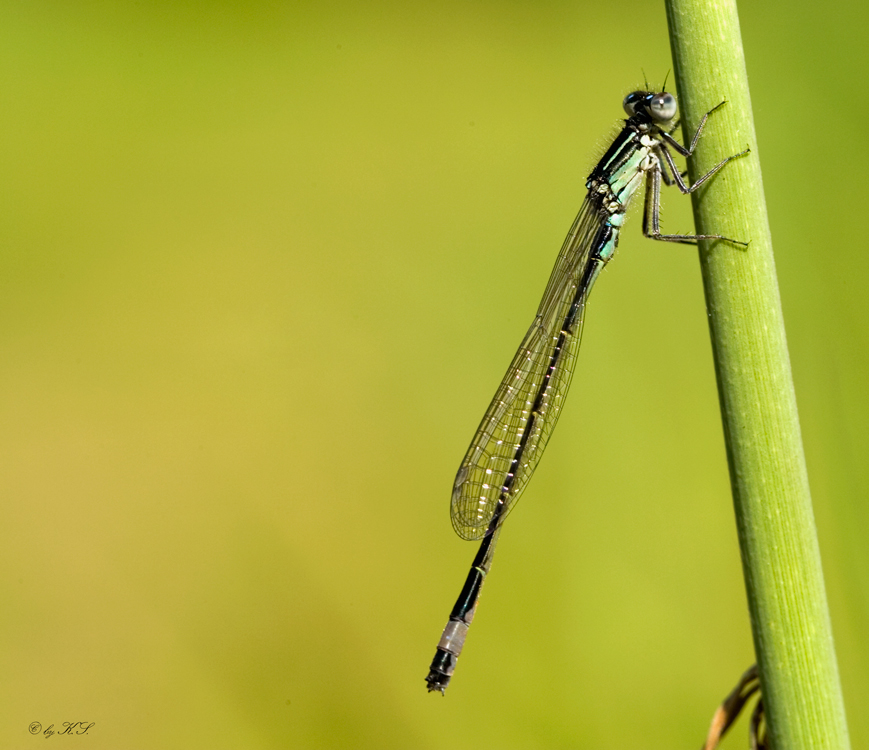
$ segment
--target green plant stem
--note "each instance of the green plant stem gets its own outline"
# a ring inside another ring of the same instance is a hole
[[[725,99],[729,103],[711,116],[690,167],[692,180],[725,157],[751,146],[751,153],[729,165],[693,196],[697,233],[713,232],[751,242],[747,249],[725,242],[703,242],[700,255],[745,583],[771,746],[777,750],[849,749],[849,740],[829,617],[774,262],[736,6],[734,0],[667,0],[666,5],[684,133],[692,133],[704,112]]]

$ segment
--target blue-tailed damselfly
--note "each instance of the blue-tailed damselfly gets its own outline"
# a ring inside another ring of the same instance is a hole
[[[677,102],[670,92],[636,91],[624,98],[625,125],[586,180],[587,195],[561,249],[535,318],[484,416],[456,476],[451,501],[451,518],[456,533],[465,540],[482,540],[463,587],[444,630],[426,680],[429,690],[445,693],[475,611],[482,584],[489,569],[502,522],[513,507],[533,474],[560,414],[576,362],[587,298],[597,277],[614,254],[630,200],[645,180],[644,235],[656,240],[694,244],[698,240],[723,240],[743,245],[747,244],[716,235],[661,234],[659,218],[660,185],[676,185],[683,194],[691,193],[742,152],[723,160],[688,187],[668,148],[690,158],[709,115],[722,106],[723,102],[704,115],[687,149],[670,135],[676,127]]]

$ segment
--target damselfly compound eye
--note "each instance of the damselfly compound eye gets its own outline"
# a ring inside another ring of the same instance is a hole
[[[647,95],[646,92],[636,91],[626,96],[623,102],[623,107],[626,113],[630,116],[636,115],[636,107],[638,103],[642,102]]]
[[[648,110],[654,119],[663,122],[669,121],[675,117],[677,110],[677,103],[675,98],[671,93],[663,92],[653,96],[648,106]]]

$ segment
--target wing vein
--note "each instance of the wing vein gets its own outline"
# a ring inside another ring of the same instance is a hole
[[[588,289],[579,289],[589,260],[593,239],[604,218],[593,202],[586,198],[562,246],[536,314],[475,434],[456,476],[451,503],[451,518],[456,534],[467,540],[480,539],[485,534],[500,500],[505,504],[498,523],[512,510],[534,471],[559,417],[575,366],[581,336],[584,310]]]

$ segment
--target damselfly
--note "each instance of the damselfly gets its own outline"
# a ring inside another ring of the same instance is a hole
[[[586,183],[587,195],[564,242],[535,317],[485,415],[456,475],[451,500],[451,519],[456,533],[465,540],[483,540],[444,630],[426,680],[429,691],[445,691],[462,648],[496,544],[505,517],[515,505],[535,469],[560,415],[576,362],[587,298],[596,279],[615,251],[630,200],[645,180],[644,235],[656,240],[694,244],[698,240],[723,240],[743,245],[747,244],[718,235],[661,234],[659,218],[660,184],[676,185],[683,194],[692,193],[731,160],[749,151],[726,158],[690,186],[685,183],[669,149],[689,158],[693,153],[708,118],[723,102],[704,115],[687,149],[671,136],[677,125],[677,99],[669,92],[636,91],[624,98],[625,125],[591,173]]]

